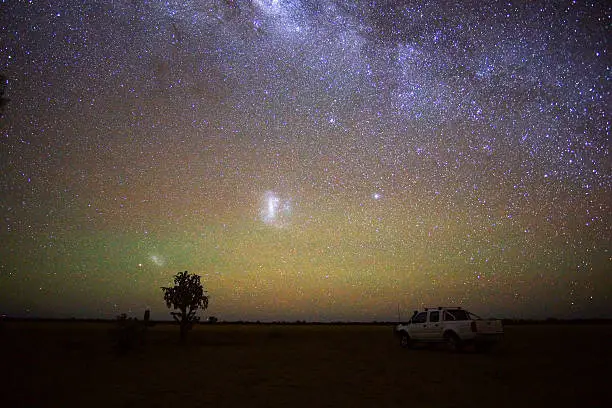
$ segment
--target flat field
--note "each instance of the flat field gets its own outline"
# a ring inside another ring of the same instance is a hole
[[[5,322],[0,332],[0,407],[11,407],[300,407],[608,407],[612,406],[610,384],[612,364],[612,325],[535,325],[506,327],[506,337],[502,346],[487,355],[470,352],[453,354],[440,347],[422,347],[411,350],[401,349],[389,326],[344,325],[201,325],[194,328],[185,347],[178,344],[178,327],[170,325],[157,325],[149,329],[146,344],[129,353],[120,356],[113,350],[109,332],[113,323],[53,322]]]

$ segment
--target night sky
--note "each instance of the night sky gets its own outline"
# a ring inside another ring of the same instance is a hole
[[[203,316],[215,315],[221,320],[396,320],[398,305],[404,315],[421,306],[460,305],[486,317],[612,317],[610,108],[611,59],[608,47],[612,10],[605,2],[487,2],[257,0],[141,1],[5,1],[0,2],[0,71],[7,79],[4,96],[10,98],[0,122],[1,205],[0,234],[0,314],[23,316],[112,318],[121,313],[139,317],[150,307],[154,319],[170,318],[161,291],[180,270],[199,274],[210,295],[210,307]]]

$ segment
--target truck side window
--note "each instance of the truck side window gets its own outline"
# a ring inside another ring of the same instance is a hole
[[[444,320],[447,321],[457,321],[470,320],[469,314],[464,310],[447,310],[445,311]]]
[[[432,322],[439,322],[440,312],[438,311],[432,311],[434,312],[430,312],[429,321]]]
[[[412,318],[412,323],[424,323],[426,322],[427,312],[421,312]]]
[[[457,319],[458,320],[469,320],[471,319],[469,315],[469,313],[464,310],[457,310],[459,311],[455,311],[455,316]]]

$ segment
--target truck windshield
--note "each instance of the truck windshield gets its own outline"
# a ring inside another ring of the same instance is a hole
[[[446,310],[444,316],[444,320],[447,321],[456,321],[467,320],[471,320],[469,314],[469,313],[464,310]]]

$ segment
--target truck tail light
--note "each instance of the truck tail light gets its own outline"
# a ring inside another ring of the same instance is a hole
[[[474,321],[472,321],[470,327],[472,332],[476,332],[477,331],[476,322]]]

